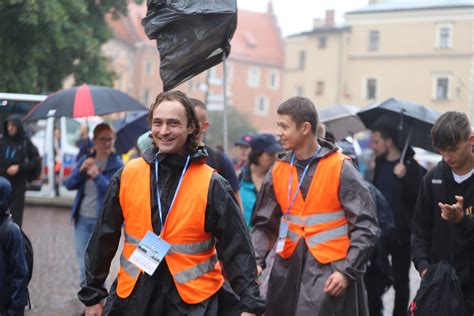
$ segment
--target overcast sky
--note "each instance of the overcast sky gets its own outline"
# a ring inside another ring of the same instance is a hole
[[[273,8],[278,20],[279,25],[284,36],[311,30],[313,25],[313,18],[319,18],[324,19],[326,10],[333,9],[336,11],[336,23],[343,23],[343,16],[344,12],[360,8],[368,4],[368,0],[337,0],[331,1],[309,0],[273,0]],[[268,0],[237,0],[239,8],[253,11],[266,12],[267,8]]]

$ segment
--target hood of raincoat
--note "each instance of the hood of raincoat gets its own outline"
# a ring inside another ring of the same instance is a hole
[[[10,201],[12,188],[10,183],[6,178],[2,177],[0,177],[0,215],[3,215],[8,209],[9,203]]]

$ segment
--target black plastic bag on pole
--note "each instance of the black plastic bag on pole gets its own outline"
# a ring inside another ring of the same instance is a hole
[[[222,62],[224,54],[229,57],[230,49],[230,41],[235,31],[237,23],[237,5],[236,0],[218,0],[200,1],[178,0],[148,0],[146,17],[142,21],[147,36],[151,39],[156,39],[161,59],[160,70],[164,91],[169,91],[181,83]]]

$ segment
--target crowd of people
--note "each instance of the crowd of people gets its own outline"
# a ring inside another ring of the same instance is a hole
[[[205,104],[178,91],[160,93],[149,109],[150,132],[139,138],[137,156],[125,163],[113,152],[114,130],[107,122],[96,125],[92,141],[83,140],[87,145],[78,158],[74,170],[64,182],[66,189],[77,190],[71,216],[74,226],[76,254],[80,269],[80,290],[77,296],[85,306],[85,315],[355,315],[381,316],[384,312],[382,297],[391,285],[395,291],[393,316],[406,315],[409,305],[412,313],[423,307],[421,301],[410,305],[409,271],[412,261],[426,284],[440,262],[448,262],[457,275],[463,299],[459,303],[465,316],[474,314],[474,152],[474,133],[466,114],[452,111],[441,114],[432,128],[433,147],[443,158],[436,167],[428,171],[418,164],[411,148],[403,152],[398,130],[385,123],[373,128],[371,135],[372,150],[376,156],[372,182],[364,181],[358,169],[358,158],[350,141],[335,139],[318,120],[317,108],[309,98],[293,97],[280,104],[277,110],[277,134],[243,135],[236,144],[241,153],[235,166],[224,152],[205,143],[205,134],[209,126]],[[22,253],[21,223],[27,173],[39,159],[38,152],[25,136],[19,119],[13,118],[6,122],[4,135],[0,143],[0,310],[0,315],[21,315],[27,301],[26,280],[27,268]],[[110,289],[104,285],[113,259],[124,236],[118,275]]]

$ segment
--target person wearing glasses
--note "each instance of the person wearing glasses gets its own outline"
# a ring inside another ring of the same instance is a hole
[[[122,167],[123,163],[120,157],[113,152],[115,136],[113,129],[108,123],[101,123],[94,128],[93,135],[93,147],[91,153],[83,155],[78,161],[70,176],[66,180],[64,184],[68,190],[78,190],[72,208],[72,219],[74,223],[76,256],[79,264],[81,285],[85,281],[84,262],[84,255],[87,244],[101,210],[104,200],[112,175]]]

